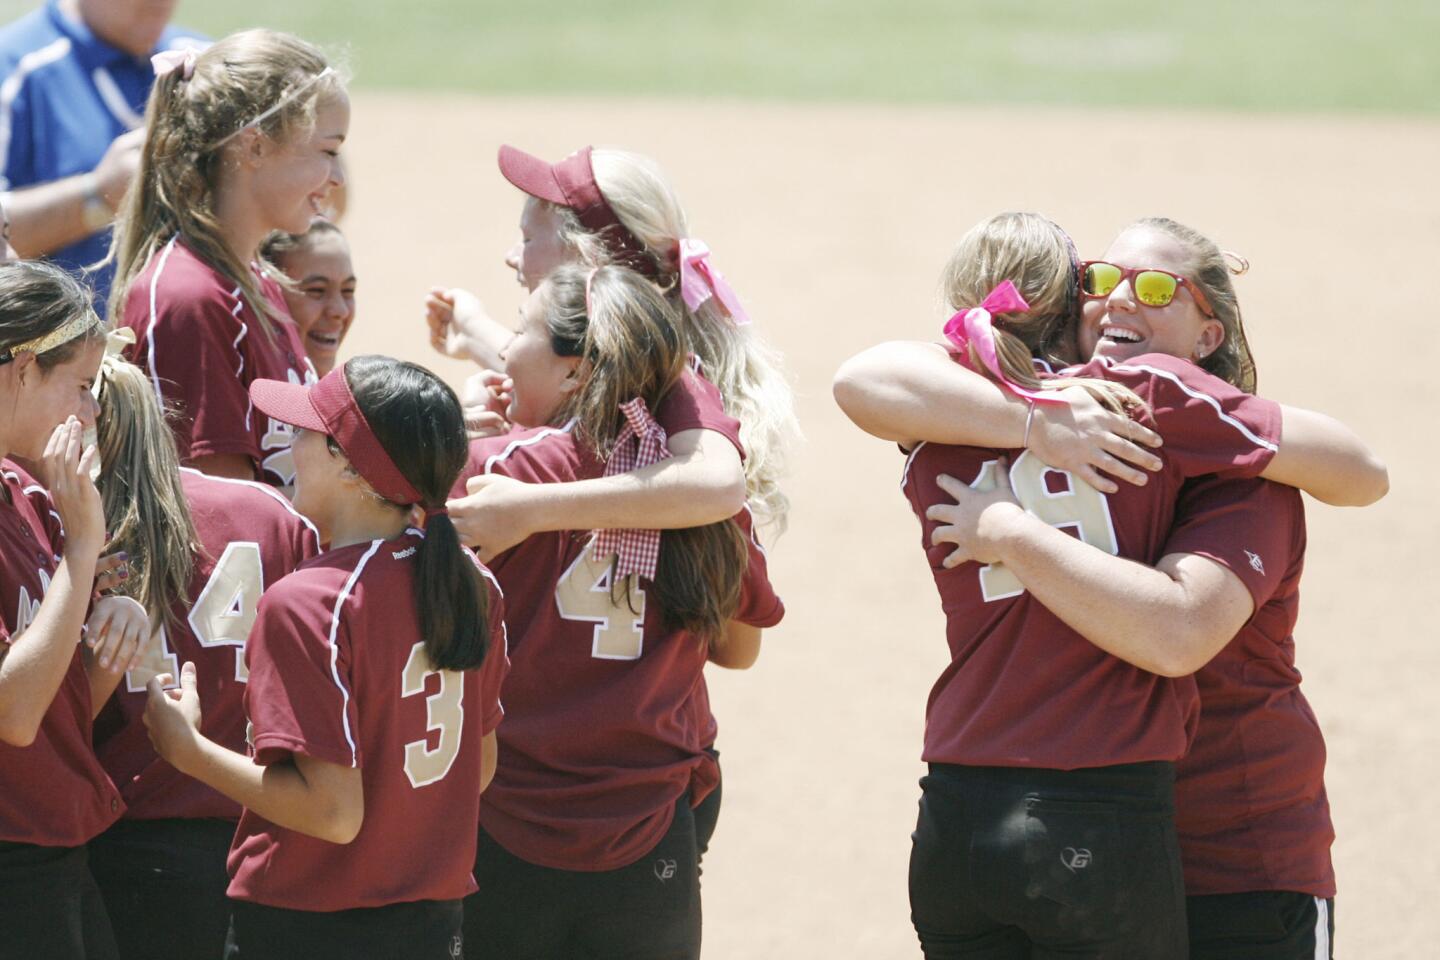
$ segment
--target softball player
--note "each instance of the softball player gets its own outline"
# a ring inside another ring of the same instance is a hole
[[[122,958],[181,958],[221,954],[229,921],[225,862],[241,809],[235,801],[184,775],[156,755],[142,723],[148,681],[158,674],[178,675],[181,662],[195,663],[198,694],[205,705],[201,733],[227,750],[245,750],[245,644],[263,590],[319,552],[318,533],[276,489],[264,484],[213,477],[179,466],[167,425],[144,371],[116,357],[107,357],[101,366],[97,442],[102,469],[100,482],[112,547],[126,551],[130,573],[121,590],[143,602],[155,627],[140,661],[126,672],[117,692],[96,719],[95,751],[126,802],[125,817],[90,843],[90,865],[107,904]],[[156,936],[161,916],[165,935]]]
[[[330,548],[266,590],[247,644],[248,683],[244,694],[254,761],[201,735],[194,665],[183,667],[180,691],[164,691],[165,676],[151,680],[145,720],[159,753],[176,767],[244,806],[229,862],[233,914],[226,957],[454,957],[461,951],[461,898],[473,891],[474,834],[455,825],[473,824],[495,758],[494,729],[500,718],[498,689],[507,664],[500,597],[493,581],[460,545],[442,505],[466,460],[467,448],[458,401],[448,387],[423,368],[382,357],[358,357],[308,387],[277,381],[257,381],[250,390],[258,411],[298,428],[296,507],[312,521]],[[428,511],[424,531],[408,526],[416,506]]]
[[[287,34],[258,30],[228,36],[201,53],[157,57],[158,75],[147,106],[146,139],[135,186],[127,195],[116,229],[117,272],[109,313],[137,333],[127,357],[147,371],[162,402],[179,406],[182,415],[173,421],[182,462],[212,474],[288,487],[293,480],[290,426],[252,411],[245,387],[256,379],[278,379],[300,384],[312,378],[300,340],[277,285],[258,256],[261,243],[273,229],[302,234],[343,177],[337,158],[349,125],[349,104],[342,79],[315,48]]]
[[[97,600],[86,639],[104,651],[112,669],[88,673],[79,643],[105,532],[100,498],[89,476],[94,449],[82,449],[83,421],[93,418],[94,401],[90,391],[104,348],[103,330],[85,290],[67,274],[47,264],[16,262],[0,265],[0,387],[5,412],[0,423],[0,573],[0,783],[0,958],[109,958],[116,953],[102,901],[87,868],[84,844],[119,817],[123,801],[91,751],[92,683],[101,688],[130,663],[125,648],[145,632],[144,616],[126,626],[113,619],[110,608],[138,605],[125,598]],[[42,490],[10,457],[37,465],[49,491]]]
[[[286,274],[295,286],[284,289],[284,298],[308,358],[319,377],[334,369],[339,349],[354,320],[356,279],[348,242],[338,227],[329,220],[317,218],[303,234],[273,234],[262,249],[263,257]]]
[[[697,836],[693,807],[713,785],[718,771],[704,749],[706,729],[694,703],[707,656],[735,665],[754,659],[761,629],[779,622],[784,609],[766,579],[765,559],[744,513],[733,520],[685,531],[631,531],[616,540],[560,532],[535,535],[494,561],[495,572],[514,602],[506,608],[515,665],[506,686],[507,718],[500,730],[500,763],[493,786],[482,800],[476,877],[481,893],[467,904],[467,957],[698,957],[700,937]],[[471,469],[533,483],[563,482],[630,467],[662,452],[668,430],[695,427],[665,401],[684,370],[688,351],[672,308],[647,279],[617,266],[589,272],[569,265],[558,269],[527,300],[521,329],[505,351],[506,371],[514,383],[509,417],[529,429],[472,443]]]
[[[932,511],[932,517],[952,524],[938,537],[961,545],[963,557],[1002,562],[1052,611],[1099,647],[1144,669],[1171,674],[1195,673],[1202,709],[1193,745],[1177,766],[1175,800],[1185,877],[1191,957],[1323,958],[1333,954],[1335,880],[1328,850],[1334,836],[1323,781],[1325,746],[1317,721],[1300,689],[1292,638],[1305,545],[1304,509],[1296,489],[1262,481],[1224,481],[1211,478],[1187,484],[1177,506],[1176,522],[1154,569],[1121,560],[1072,540],[1018,511],[990,514],[984,532],[976,522],[992,498],[946,484],[961,504]],[[1151,220],[1127,229],[1088,275],[1080,347],[1123,359],[1156,346],[1173,346],[1176,310],[1147,304],[1149,277],[1105,281],[1142,265],[1224,278],[1224,257],[1211,240],[1172,221]],[[1235,379],[1254,383],[1248,358],[1231,369]],[[1233,290],[1225,282],[1215,300],[1233,302]]]
[[[932,545],[925,509],[942,496],[941,474],[955,475],[983,490],[994,484],[1003,451],[952,446],[906,438],[911,446],[903,486],[924,527],[924,542],[946,610],[953,663],[936,684],[928,710],[925,758],[929,763],[911,867],[912,916],[928,957],[1031,956],[1033,951],[1084,950],[1108,956],[1183,956],[1186,948],[1185,915],[1172,805],[1173,766],[1193,735],[1198,705],[1193,680],[1150,674],[1105,654],[1056,619],[1001,565],[945,565],[947,549]],[[1281,409],[1206,375],[1194,363],[1155,357],[1133,366],[1098,361],[1075,373],[1124,385],[1146,402],[1143,418],[1166,435],[1161,467],[1144,486],[1127,485],[1109,497],[1021,451],[1010,474],[1022,501],[1048,521],[1119,556],[1153,558],[1168,534],[1175,500],[1185,477],[1208,473],[1253,476],[1275,460]],[[1048,221],[1013,215],[994,219],[966,236],[947,270],[960,356],[989,368],[1038,409],[1047,397],[1017,383],[1030,371],[1003,367],[987,335],[990,316],[1024,308],[1023,301],[987,298],[985,311],[968,310],[1002,275],[1015,279],[1038,319],[1023,319],[1026,348],[1055,341],[1054,323],[1067,323],[1080,269],[1066,236],[1050,224],[1050,242],[1007,264],[995,250],[1020,250]],[[1175,332],[1189,357],[1208,357],[1227,339],[1237,362],[1248,361],[1236,311],[1217,313],[1206,290],[1176,272],[1166,302],[1194,308]],[[855,369],[842,371],[836,395],[872,433],[897,393],[894,383],[880,381],[884,399],[867,407]],[[1043,672],[1020,666],[1044,662]]]

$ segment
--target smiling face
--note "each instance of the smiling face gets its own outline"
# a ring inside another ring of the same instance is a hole
[[[512,396],[507,416],[513,423],[528,427],[549,424],[577,383],[574,375],[581,361],[579,357],[564,357],[555,353],[545,317],[547,287],[542,286],[530,294],[522,308],[519,329],[501,353],[507,375],[513,381]]]
[[[342,90],[317,104],[314,126],[299,129],[290,142],[279,142],[260,135],[263,141],[254,174],[255,199],[265,228],[296,234],[304,233],[314,217],[323,215],[330,191],[345,183],[339,152],[348,132],[350,113],[349,97]]]
[[[525,203],[520,221],[520,240],[506,253],[505,264],[516,272],[517,281],[533,292],[556,267],[575,260],[577,254],[561,241],[561,216],[552,205],[528,197]]]
[[[285,254],[281,266],[298,287],[295,291],[285,290],[284,295],[292,317],[298,326],[304,348],[318,375],[323,376],[334,368],[340,347],[354,319],[356,280],[348,246],[343,236],[337,232],[326,231],[309,234],[299,246]]]
[[[323,544],[331,540],[335,507],[339,501],[337,493],[354,487],[354,476],[345,472],[348,464],[344,457],[331,452],[326,434],[296,427],[294,431],[294,440],[291,447],[296,472],[292,506],[314,524]]]
[[[1081,358],[1100,357],[1122,360],[1149,353],[1159,353],[1196,361],[1212,353],[1223,340],[1223,324],[1203,314],[1189,290],[1182,284],[1172,301],[1162,308],[1145,305],[1136,298],[1130,279],[1122,280],[1108,296],[1084,300],[1078,339]],[[1108,248],[1103,259],[1124,268],[1154,268],[1185,276],[1191,268],[1189,253],[1183,244],[1169,235],[1142,225],[1125,230]]]

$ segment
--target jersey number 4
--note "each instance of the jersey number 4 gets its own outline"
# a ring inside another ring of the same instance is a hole
[[[639,588],[638,577],[632,578],[628,591],[612,592],[612,557],[595,559],[588,544],[558,581],[555,598],[558,612],[563,619],[593,623],[592,658],[615,660],[636,660],[642,655],[646,594]]]
[[[263,568],[259,543],[236,541],[227,545],[205,585],[193,603],[188,618],[188,624],[202,647],[232,647],[234,651],[234,680],[244,682],[249,678],[245,663],[245,644],[256,616],[259,600],[264,588]],[[157,674],[166,673],[179,678],[179,659],[169,646],[165,630],[163,624],[157,627],[147,650],[139,663],[126,673],[126,689],[131,692],[143,692],[147,682]]]
[[[1010,481],[1017,500],[1027,511],[1055,528],[1072,530],[1081,541],[1111,554],[1118,554],[1118,547],[1107,497],[1068,472],[1051,468],[1027,451],[1017,458],[1010,471]],[[1001,563],[982,566],[979,575],[983,599],[988,602],[1014,597],[1025,592],[1020,580]],[[997,485],[997,461],[986,461],[970,488],[981,492],[993,490]],[[1052,491],[1052,479],[1057,486]]]

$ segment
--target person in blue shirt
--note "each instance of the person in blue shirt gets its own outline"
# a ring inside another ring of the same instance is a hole
[[[114,267],[85,272],[86,268],[104,259],[108,251],[114,212],[138,166],[144,107],[153,78],[150,55],[163,50],[205,45],[198,35],[168,25],[178,0],[48,0],[43,7],[0,28],[0,201],[9,213],[12,243],[22,257],[48,257],[96,289],[95,306],[103,312]]]

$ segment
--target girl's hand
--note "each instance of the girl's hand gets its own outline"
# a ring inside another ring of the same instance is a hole
[[[940,487],[956,501],[952,504],[934,504],[925,511],[927,518],[941,524],[932,532],[931,541],[933,545],[952,544],[957,547],[942,563],[948,569],[965,562],[992,563],[1000,561],[998,545],[1009,521],[1025,513],[1014,496],[1008,480],[1008,465],[1002,458],[995,473],[1003,479],[994,490],[980,492],[946,474],[936,478]]]
[[[144,607],[132,598],[120,596],[105,596],[96,600],[86,627],[86,642],[95,660],[101,668],[116,674],[129,670],[137,664],[153,631]]]
[[[426,298],[426,317],[429,328],[431,346],[444,355],[459,359],[476,359],[471,343],[480,337],[477,327],[488,317],[482,303],[474,294],[459,288],[448,289],[436,287],[430,290]]]
[[[507,431],[511,427],[506,418],[514,383],[500,371],[483,370],[467,378],[460,397],[468,434],[471,439],[498,435]]]
[[[143,716],[152,744],[159,755],[183,772],[185,763],[196,751],[201,735],[199,731],[202,717],[200,700],[196,688],[195,663],[187,661],[182,666],[178,689],[164,689],[175,682],[171,674],[158,674],[147,683],[148,700]]]
[[[105,525],[102,500],[90,476],[91,465],[97,455],[95,447],[83,445],[83,427],[77,418],[71,416],[52,433],[38,466],[42,475],[42,480],[60,516],[65,533],[65,553],[80,551],[97,556],[105,541]]]
[[[1120,487],[1098,471],[1103,471],[1131,484],[1143,485],[1149,480],[1145,471],[1159,470],[1163,462],[1158,456],[1141,446],[1159,447],[1163,441],[1160,436],[1129,417],[1106,410],[1084,387],[1072,386],[1058,392],[1070,401],[1066,404],[1039,403],[1035,407],[1031,426],[1029,447],[1046,465],[1070,472],[1102,493],[1116,493]]]
[[[472,548],[482,561],[487,561],[524,540],[536,531],[529,519],[530,497],[535,486],[507,477],[496,475],[481,475],[470,479],[467,484],[467,496],[449,501],[447,505],[450,518],[456,527],[462,543]]]
[[[93,595],[97,600],[103,594],[122,585],[129,578],[128,555],[124,550],[101,557],[97,563]]]

